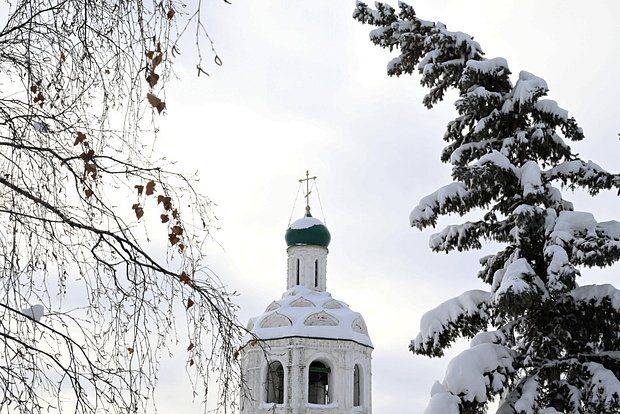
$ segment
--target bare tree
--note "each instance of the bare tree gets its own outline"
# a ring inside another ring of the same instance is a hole
[[[198,75],[205,74],[201,45],[206,45],[218,66],[220,62],[203,25],[201,3],[187,5],[175,0],[8,0],[1,14],[6,21],[0,27],[0,284],[0,412],[140,412],[150,408],[157,377],[159,356],[178,340],[187,344],[187,369],[199,398],[205,398],[210,379],[218,384],[218,408],[229,407],[238,385],[236,353],[243,329],[237,324],[231,295],[205,265],[203,246],[215,225],[210,201],[196,189],[196,176],[186,177],[163,159],[155,159],[153,145],[157,118],[165,109],[165,86],[172,75],[173,60],[182,52],[181,40],[187,31],[193,43]],[[173,313],[185,311],[187,332],[179,339]]]

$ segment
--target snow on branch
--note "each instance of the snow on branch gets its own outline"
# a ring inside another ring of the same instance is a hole
[[[510,161],[505,155],[495,150],[494,150],[489,153],[482,156],[474,165],[482,166],[486,164],[491,164],[501,169],[513,172],[516,176],[518,173],[518,169]]]
[[[488,315],[486,311],[490,295],[488,291],[472,290],[464,293],[441,304],[422,316],[420,324],[420,332],[410,344],[410,350],[418,354],[424,354],[432,356],[440,356],[444,353],[441,349],[461,335],[471,336],[486,326]]]
[[[470,403],[483,403],[487,401],[489,395],[495,394],[502,390],[514,371],[513,364],[513,358],[509,350],[501,345],[485,343],[463,351],[449,363],[444,379],[442,383],[436,383],[433,387],[431,399],[424,413],[431,414],[459,413],[459,405]]]
[[[548,99],[541,99],[534,103],[534,108],[540,112],[545,113],[558,118],[564,121],[568,121],[568,111],[564,109],[560,108],[556,101]]]
[[[473,72],[486,75],[490,74],[497,75],[509,70],[507,62],[505,58],[499,57],[494,58],[476,61],[473,60],[467,61],[464,77]]]
[[[570,262],[568,254],[564,248],[555,244],[550,244],[545,248],[544,252],[547,263],[548,286],[553,290],[561,290],[566,286],[566,282],[573,281],[576,274],[576,269]]]
[[[374,44],[391,49],[396,48],[400,49],[401,54],[391,61],[388,66],[388,75],[398,75],[405,73],[412,73],[416,70],[423,74],[422,83],[432,89],[424,99],[425,105],[430,107],[443,98],[445,91],[457,84],[467,60],[482,60],[482,51],[480,45],[468,34],[457,31],[449,31],[442,23],[425,21],[417,18],[412,7],[399,2],[400,11],[397,15],[392,7],[384,3],[375,3],[376,10],[369,8],[366,4],[358,2],[352,17],[361,22],[377,26],[382,30],[376,30],[371,33],[371,40]],[[433,37],[432,43],[426,40]]]
[[[558,180],[572,189],[579,187],[587,188],[591,194],[595,194],[603,189],[620,188],[620,174],[611,174],[592,161],[587,162],[577,159],[563,162],[544,172],[544,175],[550,180]]]
[[[613,371],[609,370],[599,363],[591,362],[583,364],[591,376],[588,386],[588,392],[589,402],[597,408],[602,409],[612,406],[617,409],[620,408],[620,382]],[[616,412],[604,410],[599,412]]]
[[[521,394],[514,404],[515,411],[519,413],[530,414],[534,414],[537,407],[537,401],[539,389],[539,385],[538,376],[534,375],[524,380],[521,389]]]
[[[480,332],[474,336],[470,342],[470,349],[481,344],[487,343],[494,344],[504,344],[506,340],[506,335],[500,330],[496,331],[486,331]]]
[[[395,9],[384,3],[375,3],[377,9],[370,9],[367,5],[360,1],[357,1],[353,16],[353,17],[361,22],[374,25],[382,25],[384,26],[389,25],[396,20]]]
[[[535,101],[540,97],[545,95],[548,91],[548,87],[545,80],[526,71],[521,71],[519,74],[519,78],[515,86],[512,91],[512,97],[515,103],[522,105],[533,103]]]
[[[512,372],[513,359],[508,349],[501,345],[485,343],[474,347],[462,352],[449,363],[443,383],[447,390],[456,395],[461,395],[462,400],[483,402],[487,401],[487,386],[494,392],[502,390],[503,385],[508,379],[508,374]]]
[[[460,414],[459,405],[461,399],[449,392],[448,393],[440,382],[436,382],[431,392],[431,398],[427,406],[423,412],[423,414]]]
[[[552,231],[549,235],[549,245],[554,244],[562,247],[567,253],[567,257],[561,257],[565,262],[569,260],[576,264],[584,264],[588,266],[603,266],[612,264],[620,259],[620,222],[610,221],[598,223],[592,214],[587,212],[567,211],[562,211],[556,220]],[[556,267],[563,264],[556,260]]]
[[[438,214],[443,214],[451,212],[460,212],[465,210],[465,202],[470,193],[464,184],[460,182],[454,182],[439,189],[433,193],[421,199],[419,203],[410,214],[409,220],[411,225],[420,228],[435,224]]]
[[[515,312],[519,312],[520,309],[527,304],[529,298],[546,296],[546,289],[542,281],[536,274],[529,263],[525,258],[519,258],[513,261],[507,261],[505,268],[498,270],[494,276],[493,287],[493,300],[495,304],[506,303],[513,303]]]
[[[574,300],[581,303],[599,306],[606,302],[608,302],[616,311],[620,312],[620,291],[608,283],[602,285],[586,285],[578,287],[569,292],[569,296]]]
[[[477,222],[468,222],[457,225],[450,225],[444,228],[441,232],[431,235],[429,242],[429,247],[435,251],[443,251],[447,252],[456,249],[460,251],[481,248],[480,238],[484,236],[487,232],[487,224],[483,221]]]

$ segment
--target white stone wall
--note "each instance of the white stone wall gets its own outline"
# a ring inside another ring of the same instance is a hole
[[[265,341],[262,349],[260,344],[248,345],[241,351],[243,377],[245,382],[246,395],[241,397],[241,414],[261,414],[265,413],[288,414],[371,414],[372,410],[371,382],[371,358],[372,348],[351,341],[305,338],[286,338]],[[330,366],[331,372],[329,381],[331,402],[329,405],[315,405],[307,403],[308,378],[308,367],[316,359]],[[284,370],[284,404],[266,404],[265,384],[268,362],[277,361],[282,363]],[[356,363],[361,367],[361,406],[353,408],[353,373]]]
[[[302,245],[297,246],[292,246],[287,249],[287,290],[297,285],[297,261],[299,258],[300,264],[300,281],[299,285],[305,286],[309,288],[321,291],[326,291],[326,269],[328,249],[320,246]],[[315,261],[318,260],[318,286],[315,286]]]

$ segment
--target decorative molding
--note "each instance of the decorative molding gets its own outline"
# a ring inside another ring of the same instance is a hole
[[[328,313],[324,311],[320,311],[322,312],[315,313],[307,317],[303,323],[307,326],[335,326],[339,325],[338,319]]]
[[[296,301],[291,302],[289,306],[294,307],[314,307],[315,305],[314,303],[308,300],[303,297],[301,297],[295,300]]]
[[[328,309],[341,309],[344,307],[342,303],[341,302],[334,299],[331,300],[323,304],[323,308]]]
[[[353,331],[362,334],[368,334],[367,327],[362,317],[357,317],[352,323],[351,327]]]
[[[277,309],[281,307],[281,306],[278,302],[274,301],[267,307],[265,312],[269,312]]]
[[[285,327],[292,326],[291,320],[286,316],[277,312],[265,317],[261,322],[259,327],[264,328]]]

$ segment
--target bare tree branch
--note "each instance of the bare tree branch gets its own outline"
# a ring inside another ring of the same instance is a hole
[[[186,5],[179,1],[10,0],[5,22],[0,22],[0,285],[0,410],[24,413],[59,412],[91,413],[108,412],[146,412],[152,405],[160,354],[179,341],[185,342],[187,369],[195,387],[194,394],[205,400],[210,382],[217,384],[217,407],[223,411],[233,408],[239,384],[237,352],[244,329],[237,323],[232,295],[206,265],[203,246],[217,227],[210,201],[197,190],[197,177],[184,175],[181,169],[152,155],[157,153],[149,139],[155,137],[157,118],[166,112],[165,92],[175,58],[183,50],[182,34],[194,26],[197,66],[204,66],[201,46],[206,42],[217,66],[221,63],[203,23],[202,2]],[[185,312],[187,330],[180,340],[174,316]],[[43,305],[44,313],[35,317],[35,306]]]

